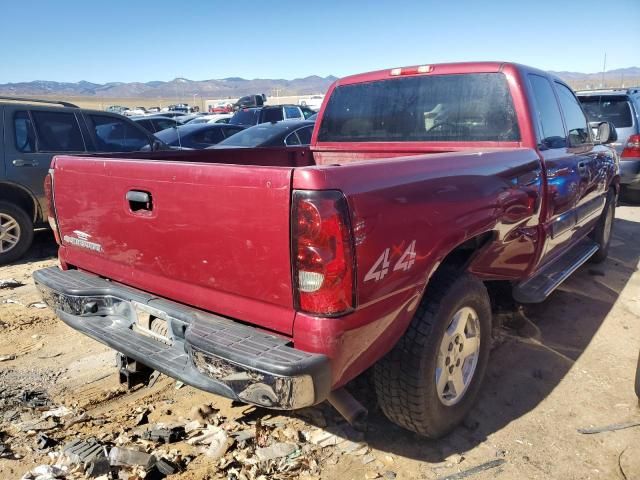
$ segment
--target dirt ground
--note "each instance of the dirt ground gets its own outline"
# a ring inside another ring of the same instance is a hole
[[[126,441],[145,411],[150,425],[158,422],[181,423],[200,418],[203,423],[217,423],[229,431],[255,431],[258,420],[270,435],[263,443],[285,440],[298,445],[308,468],[291,472],[291,477],[332,479],[370,478],[403,479],[640,479],[640,426],[592,434],[581,434],[577,429],[640,421],[640,409],[632,387],[640,343],[640,207],[620,206],[609,258],[602,265],[586,264],[543,304],[527,312],[528,322],[518,330],[497,330],[488,374],[479,402],[465,423],[442,441],[428,441],[394,426],[373,406],[364,438],[356,438],[357,448],[354,452],[343,439],[354,433],[342,428],[339,416],[327,404],[290,415],[239,405],[186,386],[177,390],[175,381],[162,376],[152,388],[138,386],[130,392],[118,384],[113,351],[64,325],[50,310],[31,303],[41,301],[30,276],[34,270],[55,264],[55,247],[49,233],[41,231],[27,260],[0,268],[0,279],[12,278],[26,284],[20,287],[0,289],[0,360],[0,405],[0,441],[11,448],[11,458],[0,458],[0,479],[17,479],[38,465],[54,463],[54,454],[67,441],[93,436],[104,442]],[[36,450],[34,430],[20,431],[20,424],[38,416],[17,402],[23,390],[45,390],[55,406],[64,404],[72,413],[44,431],[61,444],[44,452]],[[191,462],[171,479],[246,478],[202,453],[198,448],[182,441],[162,448]],[[318,445],[303,433],[318,433],[317,426],[338,434],[337,438]],[[358,382],[352,390],[355,395],[371,404],[366,382]],[[476,473],[466,470],[489,463],[486,470]],[[137,442],[149,449],[160,449],[156,444]],[[273,478],[268,472],[262,478]]]

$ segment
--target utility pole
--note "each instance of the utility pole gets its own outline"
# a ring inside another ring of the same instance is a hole
[[[604,88],[604,82],[606,66],[606,51],[604,55],[604,60],[602,73],[601,82],[601,88]]]

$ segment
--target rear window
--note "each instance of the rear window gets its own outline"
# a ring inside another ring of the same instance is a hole
[[[328,102],[320,128],[318,140],[326,142],[355,142],[370,141],[393,142],[436,141],[518,141],[520,137],[515,111],[504,74],[499,73],[471,74],[406,77],[337,87]]]
[[[630,106],[627,97],[621,96],[603,96],[583,96],[579,98],[585,112],[590,122],[599,122],[608,121],[612,123],[618,128],[632,127],[632,115]]]

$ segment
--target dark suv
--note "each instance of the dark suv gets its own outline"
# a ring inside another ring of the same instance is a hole
[[[46,226],[46,211],[43,183],[53,156],[60,153],[75,153],[79,154],[155,150],[164,148],[164,144],[144,129],[121,115],[109,112],[82,109],[70,103],[7,97],[0,97],[0,198],[0,265],[17,260],[27,251],[32,241],[34,228]]]

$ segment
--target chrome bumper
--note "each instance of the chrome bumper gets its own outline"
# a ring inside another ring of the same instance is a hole
[[[259,406],[276,409],[295,409],[319,403],[329,395],[331,384],[330,364],[326,356],[304,352],[290,347],[288,339],[268,334],[249,326],[205,312],[199,311],[93,275],[75,270],[63,271],[54,267],[34,272],[34,279],[45,301],[65,323],[133,359],[180,381],[206,391]],[[144,318],[165,320],[169,332],[166,338],[144,329]]]

